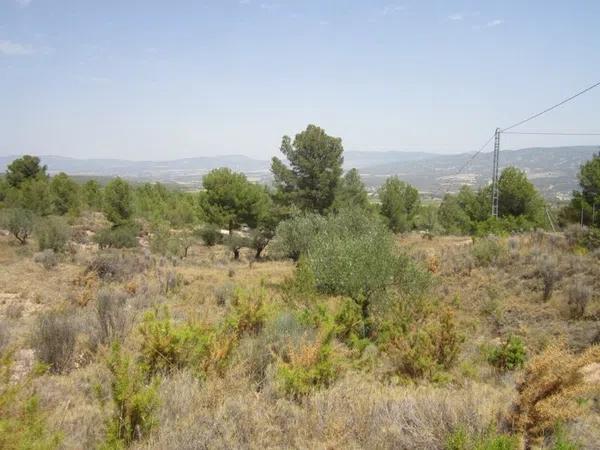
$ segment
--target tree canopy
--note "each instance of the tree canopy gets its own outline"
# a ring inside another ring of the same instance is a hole
[[[302,210],[323,213],[329,209],[334,201],[342,170],[343,156],[343,148],[341,139],[327,135],[323,129],[313,125],[309,125],[306,130],[296,135],[293,142],[289,136],[284,136],[281,145],[281,151],[289,163],[289,167],[277,157],[272,158],[271,169],[279,196],[284,202],[296,205]]]
[[[244,174],[234,172],[227,168],[219,168],[208,173],[203,179],[204,190],[200,196],[201,207],[210,222],[227,228],[230,232],[239,228],[243,223],[251,227],[255,227],[269,214],[270,198],[265,188],[248,181]]]
[[[420,200],[418,190],[411,185],[400,180],[396,175],[388,178],[379,191],[379,198],[381,202],[381,213],[387,220],[389,228],[394,232],[405,232],[410,230],[413,225],[413,220],[420,206]]]
[[[47,166],[40,166],[40,159],[37,157],[29,155],[25,155],[22,157],[14,160],[7,168],[6,179],[8,184],[13,187],[17,187],[26,180],[34,179],[42,177],[46,177]]]
[[[115,178],[108,183],[104,190],[103,209],[107,219],[117,225],[121,225],[129,221],[132,215],[132,195],[131,188],[128,182],[120,178]]]

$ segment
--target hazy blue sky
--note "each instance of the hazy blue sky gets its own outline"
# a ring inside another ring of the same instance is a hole
[[[86,157],[117,157],[135,159],[156,159],[236,153],[265,158],[277,153],[282,134],[292,134],[315,122],[333,135],[342,136],[346,150],[420,150],[451,152],[474,150],[493,132],[600,80],[600,1],[505,0],[489,1],[265,0],[0,0],[0,154],[31,153]],[[522,128],[531,130],[600,131],[600,87],[578,100]],[[600,143],[600,138],[555,138],[510,136],[502,143],[506,147]]]

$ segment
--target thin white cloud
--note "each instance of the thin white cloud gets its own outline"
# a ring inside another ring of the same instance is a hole
[[[466,16],[462,13],[455,13],[448,16],[447,19],[451,21],[462,21],[465,17]]]
[[[490,21],[483,25],[477,25],[473,26],[473,29],[478,30],[496,27],[505,23],[503,19],[496,19]]]
[[[406,10],[405,6],[398,4],[390,4],[385,6],[379,11],[379,15],[386,16]]]
[[[0,55],[9,56],[24,56],[33,54],[35,51],[30,45],[18,43],[7,40],[0,40]]]

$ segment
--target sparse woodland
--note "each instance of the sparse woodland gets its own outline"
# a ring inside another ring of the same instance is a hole
[[[37,158],[28,155],[12,162],[0,186],[0,449],[26,449],[375,448],[388,449],[596,449],[600,442],[600,211],[600,154],[581,167],[580,189],[566,205],[548,205],[518,168],[505,168],[500,179],[500,218],[489,217],[490,190],[465,187],[435,203],[424,203],[415,189],[395,176],[387,180],[374,198],[368,196],[356,169],[343,174],[343,142],[313,124],[293,138],[283,137],[281,159],[272,159],[273,187],[259,186],[227,167],[206,174],[200,193],[179,192],[157,184],[135,185],[118,178],[103,186],[92,180],[81,185],[64,173],[50,176]],[[549,231],[545,209],[552,208],[562,230]]]

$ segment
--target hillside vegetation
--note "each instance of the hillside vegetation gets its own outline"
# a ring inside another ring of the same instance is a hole
[[[133,186],[118,177],[103,186],[92,180],[80,186],[65,174],[49,177],[37,157],[27,156],[13,161],[0,185],[0,355],[0,449],[50,448],[151,449],[246,448],[558,449],[597,448],[600,437],[600,212],[600,155],[581,166],[580,188],[569,205],[554,213],[561,231],[549,232],[548,207],[521,170],[505,168],[500,181],[500,218],[489,217],[489,187],[446,196],[440,206],[423,205],[416,188],[397,177],[389,177],[372,203],[357,171],[342,172],[343,142],[312,125],[293,138],[283,137],[282,158],[271,161],[275,187],[268,189],[225,167],[205,175],[201,193],[182,193],[157,184]]]

